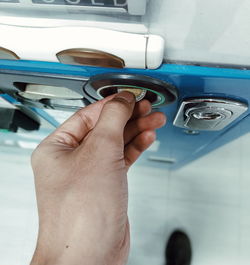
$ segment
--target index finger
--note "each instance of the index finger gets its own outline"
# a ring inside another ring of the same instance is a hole
[[[98,120],[103,107],[105,103],[112,99],[115,96],[113,95],[96,102],[89,105],[79,110],[75,113],[61,125],[50,135],[45,139],[55,141],[66,144],[70,146],[77,146],[83,139],[88,133],[88,132],[94,128]]]

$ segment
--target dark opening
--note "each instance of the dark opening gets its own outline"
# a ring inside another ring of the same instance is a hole
[[[191,265],[192,254],[191,243],[188,236],[183,232],[181,231],[174,231],[168,240],[165,252],[165,258],[166,262],[165,265]]]
[[[27,84],[28,83],[20,82],[14,82],[13,85],[18,89],[23,92],[25,91]]]

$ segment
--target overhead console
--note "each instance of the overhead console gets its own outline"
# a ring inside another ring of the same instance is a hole
[[[0,0],[0,59],[15,59],[54,62],[102,67],[125,68],[154,69],[158,68],[163,62],[165,42],[162,37],[148,32],[146,11],[150,0],[140,0],[136,1],[126,0]]]

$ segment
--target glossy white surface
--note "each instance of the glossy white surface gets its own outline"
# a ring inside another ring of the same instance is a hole
[[[108,53],[116,56],[120,58],[124,61],[125,67],[132,68],[147,68],[154,69],[159,67],[162,63],[164,50],[164,39],[159,36],[121,32],[117,31],[91,27],[63,27],[47,28],[21,27],[5,25],[0,25],[0,35],[2,36],[0,42],[0,47],[4,47],[18,55],[22,60],[32,60],[58,62],[57,53],[73,48],[77,48],[82,47],[89,50],[95,50]]]
[[[129,212],[132,236],[132,248],[128,265],[163,265],[165,245],[168,237],[176,229],[183,229],[191,238],[193,250],[193,260],[192,265],[248,265],[250,261],[249,249],[250,245],[250,184],[249,171],[250,167],[249,156],[250,133],[234,141],[179,170],[172,172],[155,167],[150,163],[144,166],[136,165],[129,171]],[[13,147],[7,147],[0,146],[0,165],[1,169],[0,180],[0,248],[1,264],[12,264],[19,265],[28,264],[33,252],[37,228],[37,217],[32,173],[29,163],[29,152]]]
[[[145,68],[146,64],[145,60],[147,39],[145,36],[137,34],[133,34],[96,28],[80,27],[39,28],[31,28],[0,25],[0,34],[2,38],[0,42],[0,47],[6,47],[18,55],[22,59],[27,60],[50,61],[58,62],[56,55],[57,53],[68,49],[74,48],[85,47],[83,48],[98,50],[115,55],[123,59],[127,67]],[[113,43],[117,44],[116,49],[114,49]],[[161,65],[162,57],[159,63],[158,61],[158,65]]]

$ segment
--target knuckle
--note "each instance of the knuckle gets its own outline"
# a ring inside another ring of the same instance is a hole
[[[125,159],[126,165],[129,166],[133,164],[135,162],[128,156],[126,156]]]
[[[130,103],[126,100],[122,98],[116,97],[106,103],[105,105],[109,107],[110,108],[117,109],[121,109],[121,108],[126,110],[130,110]]]
[[[80,110],[76,112],[76,116],[78,116],[82,122],[84,126],[85,126],[87,130],[91,130],[93,127],[93,123],[91,119],[81,110]]]
[[[73,148],[78,146],[79,144],[79,142],[75,135],[69,132],[65,131],[60,131],[55,135],[55,139],[60,143],[67,146],[72,147],[73,147]]]

